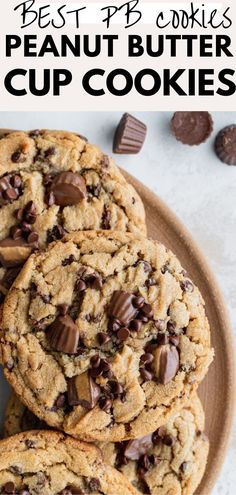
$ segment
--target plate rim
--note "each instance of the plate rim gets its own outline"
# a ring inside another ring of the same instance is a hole
[[[217,301],[219,317],[224,327],[224,339],[226,343],[227,351],[227,365],[226,369],[227,377],[227,394],[229,398],[222,426],[222,432],[214,460],[214,466],[211,466],[208,471],[206,470],[203,478],[204,482],[200,493],[197,488],[198,495],[205,495],[211,493],[220,473],[225,458],[229,443],[234,420],[234,416],[236,403],[236,367],[235,363],[236,357],[234,346],[230,345],[234,340],[231,323],[225,301],[218,282],[201,249],[195,239],[175,213],[171,209],[162,199],[139,180],[122,168],[121,172],[131,185],[136,189],[142,200],[146,211],[147,217],[147,211],[145,198],[148,197],[148,201],[158,206],[158,213],[161,218],[170,225],[176,236],[180,237],[180,244],[184,245],[186,249],[190,250],[193,257],[201,268],[201,271],[211,290],[212,300]]]

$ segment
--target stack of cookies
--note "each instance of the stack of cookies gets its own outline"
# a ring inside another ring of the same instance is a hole
[[[156,241],[147,240],[144,208],[135,190],[126,181],[111,159],[81,136],[66,132],[44,131],[12,132],[0,140],[0,242],[1,358],[5,375],[13,390],[5,418],[5,439],[0,442],[0,493],[28,495],[118,494],[185,495],[193,494],[203,475],[208,455],[208,441],[204,433],[204,413],[196,391],[214,357],[210,343],[210,332],[201,295],[173,253]]]

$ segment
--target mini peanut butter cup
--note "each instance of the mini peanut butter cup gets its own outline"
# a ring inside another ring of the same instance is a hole
[[[113,152],[119,154],[134,154],[138,153],[141,149],[145,140],[147,129],[146,125],[128,113],[124,113],[118,125],[114,136],[113,147]]]
[[[236,125],[232,124],[232,125],[227,126],[220,131],[217,135],[215,141],[215,151],[219,159],[223,162],[229,165],[236,165]]]
[[[206,141],[210,135],[213,129],[213,121],[211,115],[207,112],[203,111],[201,112],[195,111],[197,112],[183,112],[179,111],[174,113],[171,122],[171,129],[177,140],[183,143],[191,146],[194,145],[198,145]]]

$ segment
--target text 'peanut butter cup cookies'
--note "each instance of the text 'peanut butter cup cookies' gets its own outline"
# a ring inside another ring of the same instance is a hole
[[[144,209],[140,199],[132,186],[128,184],[110,158],[102,153],[100,149],[86,142],[85,138],[69,132],[44,130],[28,132],[13,132],[0,140],[0,285],[2,289],[0,300],[11,285],[19,270],[20,266],[35,248],[44,248],[49,242],[62,238],[66,232],[81,230],[114,229],[136,233],[146,233]]]
[[[67,236],[63,240],[49,246],[47,251],[32,255],[17,278],[4,303],[2,324],[3,332],[2,355],[6,377],[24,403],[42,420],[75,436],[82,436],[89,440],[116,441],[137,437],[150,433],[167,421],[168,417],[181,407],[203,378],[214,355],[210,347],[210,334],[202,299],[198,290],[189,279],[174,255],[159,243],[125,233],[93,232],[81,232]]]
[[[193,494],[201,480],[205,469],[209,447],[209,443],[204,433],[204,413],[199,399],[195,394],[185,407],[170,418],[166,425],[160,427],[154,432],[138,439],[115,443],[97,443],[102,452],[106,463],[120,470],[138,491],[138,493],[146,493],[168,495],[171,491],[171,495],[189,495]],[[41,429],[46,426],[24,406],[16,396],[12,395],[6,411],[4,427],[6,437],[11,435],[34,428]]]
[[[42,431],[33,431],[13,436],[1,442],[0,447],[0,494],[31,495],[37,494],[50,495],[83,495],[92,493],[96,495],[100,494],[107,495],[135,495],[136,491],[123,475],[108,465],[104,464],[100,450],[94,446],[73,439],[58,432]]]

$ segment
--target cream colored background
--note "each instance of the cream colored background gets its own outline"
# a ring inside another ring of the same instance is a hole
[[[236,112],[222,113],[213,112],[214,126],[214,132],[207,142],[197,147],[189,147],[177,142],[170,133],[169,128],[171,113],[158,112],[152,113],[143,112],[135,114],[148,125],[148,135],[142,151],[137,156],[115,156],[116,161],[125,169],[135,176],[161,197],[179,217],[199,244],[216,276],[223,292],[236,337],[236,209],[235,202],[236,180],[236,167],[230,167],[220,162],[215,155],[213,148],[214,137],[219,129],[226,125],[236,122]],[[61,113],[1,112],[0,117],[0,127],[29,129],[44,127],[73,130],[82,133],[92,142],[99,144],[107,153],[111,154],[112,139],[115,127],[121,115],[119,112]],[[212,495],[234,495],[236,484],[236,471],[235,467],[236,453],[236,424],[232,435],[226,460],[219,479]],[[1,376],[0,385],[0,411],[2,419],[5,404],[9,393],[8,388]]]

